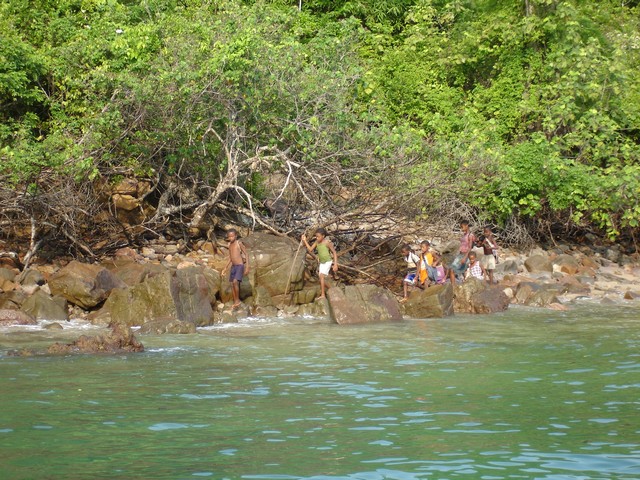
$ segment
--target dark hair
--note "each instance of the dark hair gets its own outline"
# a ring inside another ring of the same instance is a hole
[[[422,242],[421,240],[421,245],[424,245],[429,246],[432,244],[427,240],[423,240]]]
[[[405,251],[410,251],[412,250],[410,246],[407,244],[405,244],[401,246],[401,251],[407,250]]]
[[[315,233],[318,234],[320,234],[325,237],[327,236],[327,232],[325,228],[320,227],[320,228],[317,229]]]
[[[234,228],[232,228],[227,230],[227,234],[232,233],[234,233],[237,237],[238,235],[238,233],[236,229]]]
[[[484,230],[489,230],[491,231],[492,229],[491,225],[485,225],[483,229]]]
[[[468,220],[464,219],[460,221],[460,225],[468,225],[470,224]]]

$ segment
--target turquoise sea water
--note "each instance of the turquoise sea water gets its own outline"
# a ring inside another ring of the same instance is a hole
[[[5,479],[351,479],[639,479],[640,469],[640,306],[610,307],[584,305],[565,313],[517,308],[495,316],[457,316],[449,319],[411,320],[396,324],[343,327],[306,319],[246,320],[236,326],[202,329],[197,335],[141,337],[147,352],[129,355],[14,358],[5,355],[11,347],[29,345],[40,348],[52,342],[52,335],[70,334],[14,327],[0,332],[0,478]]]

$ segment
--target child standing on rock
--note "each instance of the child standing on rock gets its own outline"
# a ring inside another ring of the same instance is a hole
[[[450,267],[450,280],[453,286],[456,282],[456,278],[463,279],[469,263],[468,261],[470,252],[471,252],[476,241],[475,235],[471,232],[469,222],[466,220],[461,220],[460,225],[462,233],[460,240],[459,252],[453,261]]]
[[[227,240],[229,243],[229,261],[224,270],[230,267],[229,281],[231,282],[234,302],[232,308],[235,309],[241,305],[240,298],[240,285],[244,275],[249,273],[249,262],[246,248],[244,244],[239,240],[237,231],[234,228],[227,231]]]
[[[490,227],[486,226],[483,230],[483,236],[481,244],[484,255],[481,263],[488,275],[490,284],[494,284],[494,278],[493,273],[498,262],[498,252],[499,248]]]
[[[325,277],[329,274],[332,267],[334,272],[338,272],[338,263],[336,251],[331,241],[327,238],[327,231],[323,228],[317,228],[315,235],[315,240],[313,244],[309,244],[305,234],[301,235],[301,239],[308,251],[311,253],[316,250],[319,263],[319,274],[321,289],[321,294],[318,298],[322,299],[326,298],[325,293],[326,288],[325,283]]]

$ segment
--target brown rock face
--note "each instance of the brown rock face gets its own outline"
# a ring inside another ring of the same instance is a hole
[[[290,239],[262,233],[255,233],[242,240],[248,249],[250,264],[249,278],[253,287],[262,286],[273,296],[280,295],[301,289],[303,282],[304,263],[306,250]]]
[[[402,315],[396,298],[389,290],[373,285],[351,285],[343,289],[338,287],[330,288],[327,293],[330,315],[333,321],[341,325],[350,324],[373,323],[389,321],[402,321]]]
[[[550,259],[543,255],[533,255],[525,260],[525,266],[528,272],[532,273],[553,272],[553,265]]]
[[[202,267],[191,267],[177,270],[172,285],[172,294],[176,307],[178,319],[191,322],[198,326],[206,326],[211,324],[213,320],[213,310],[211,306],[217,292],[216,287],[216,281],[212,274],[208,276]]]
[[[131,195],[123,194],[113,194],[112,198],[115,208],[121,210],[130,211],[138,208],[140,204],[138,199]]]
[[[25,312],[17,310],[9,309],[0,309],[0,326],[23,325],[36,325],[37,321],[30,315]]]
[[[114,290],[100,311],[107,314],[111,322],[123,324],[127,326],[143,325],[146,321],[151,321],[157,318],[170,318],[177,319],[177,310],[171,294],[171,273],[167,270],[162,274],[147,278],[142,282],[132,287]]]
[[[22,290],[14,290],[4,293],[0,293],[0,310],[8,309],[13,310],[18,310],[24,302],[28,297]]]
[[[55,343],[48,348],[47,353],[52,354],[91,353],[89,354],[102,353],[116,353],[139,352],[144,351],[144,347],[134,336],[130,328],[120,324],[112,324],[110,333],[105,334],[92,337],[82,336],[77,340],[69,344],[65,344]]]
[[[456,286],[455,290],[454,311],[459,312],[474,313],[481,314],[494,313],[506,310],[510,302],[502,287],[495,285],[490,285],[486,282],[478,279],[470,278],[463,283]]]
[[[421,290],[413,291],[404,305],[404,311],[408,316],[416,318],[440,318],[452,315],[454,310],[453,307],[453,289],[451,284],[447,284],[434,286]]]
[[[61,296],[65,298],[73,304],[85,309],[88,309],[102,303],[113,289],[126,286],[125,284],[105,268],[101,266],[82,263],[73,260],[72,262],[52,276],[48,283],[52,294]]]
[[[570,255],[562,254],[553,259],[553,265],[557,266],[561,272],[566,273],[571,275],[575,275],[579,270],[581,265],[577,259]]]
[[[162,273],[147,277],[142,282],[127,288],[114,290],[95,319],[100,322],[110,321],[124,324],[129,326],[140,325],[162,318],[190,322],[197,326],[204,326],[212,324],[214,319],[213,310],[211,306],[219,287],[219,275],[213,270],[202,267],[189,267],[175,271],[165,269]]]
[[[505,293],[501,286],[493,285],[480,292],[476,293],[472,298],[471,304],[473,309],[473,313],[482,314],[486,314],[504,311],[508,308],[510,301],[509,297]]]
[[[553,304],[562,304],[557,297],[566,291],[564,286],[544,284],[525,301],[525,305],[540,307],[547,307]]]
[[[38,320],[53,320],[66,321],[69,319],[66,306],[67,304],[66,300],[61,297],[56,298],[58,301],[40,290],[39,290],[25,300],[22,306],[22,310],[33,316]]]
[[[515,297],[516,302],[520,304],[525,304],[529,298],[533,296],[539,289],[540,291],[540,286],[534,282],[522,282],[518,284],[516,292]]]

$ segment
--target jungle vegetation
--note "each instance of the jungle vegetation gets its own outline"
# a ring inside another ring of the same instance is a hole
[[[30,252],[55,243],[85,257],[124,244],[138,244],[147,237],[173,231],[188,238],[202,237],[223,217],[282,234],[298,234],[310,225],[321,225],[363,241],[373,233],[394,233],[397,220],[452,225],[463,217],[497,225],[505,240],[589,232],[635,244],[640,220],[640,2],[619,0],[189,0],[3,0],[0,4],[0,220],[3,241],[22,235],[30,240]],[[129,179],[145,179],[146,190],[139,194],[139,221],[126,223],[113,211],[112,188]]]

